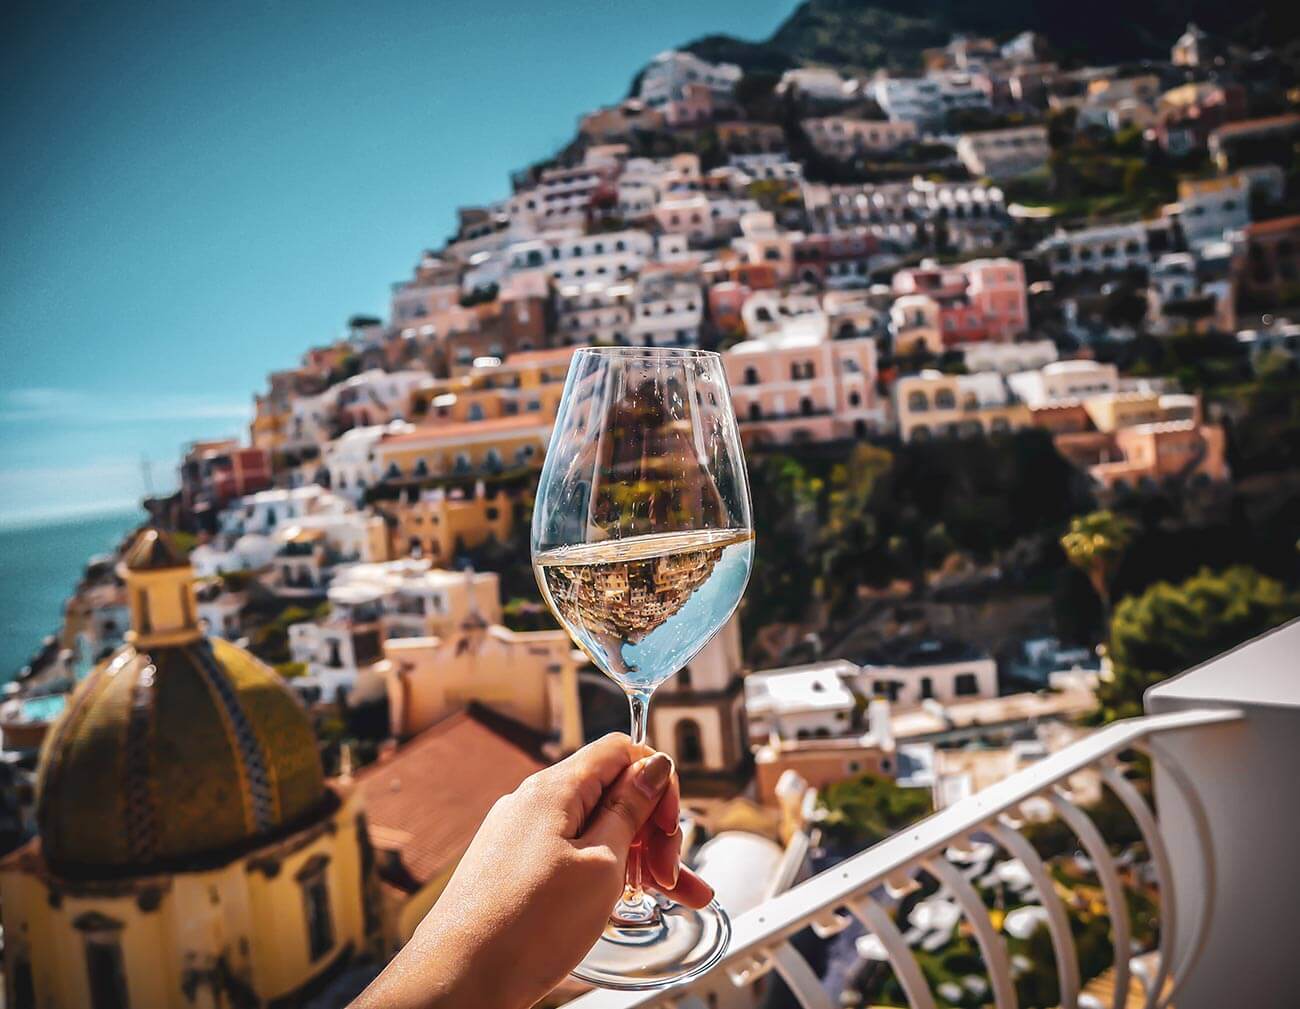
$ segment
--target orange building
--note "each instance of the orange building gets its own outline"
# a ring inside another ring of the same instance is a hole
[[[401,499],[382,508],[396,523],[393,535],[399,554],[408,553],[431,559],[436,563],[446,562],[464,549],[471,549],[492,540],[503,542],[508,538],[514,525],[515,501],[503,492],[489,497],[480,482],[471,496],[438,488],[424,491],[412,499]]]

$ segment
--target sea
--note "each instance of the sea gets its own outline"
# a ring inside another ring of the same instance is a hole
[[[89,557],[111,551],[126,533],[145,520],[145,513],[137,508],[0,525],[0,682],[10,681],[40,647],[43,639],[59,628],[64,600],[70,596]]]

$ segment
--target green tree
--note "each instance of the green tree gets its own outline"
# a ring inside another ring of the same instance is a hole
[[[894,457],[889,451],[864,442],[856,446],[847,460],[832,467],[827,483],[825,513],[818,539],[818,552],[821,563],[821,573],[833,602],[842,601],[845,592],[853,590],[862,579],[861,567],[878,543],[878,523],[871,509],[873,497],[880,480],[893,466]]]
[[[1122,556],[1132,541],[1136,527],[1130,519],[1108,510],[1100,510],[1071,520],[1069,529],[1060,542],[1069,562],[1085,574],[1108,615],[1111,608],[1110,582]]]
[[[826,786],[821,792],[818,801],[824,816],[821,822],[824,833],[833,841],[846,847],[858,849],[867,847],[926,816],[932,811],[929,793],[925,789],[902,789],[890,779],[865,774]]]
[[[1148,687],[1207,660],[1300,614],[1300,598],[1281,583],[1248,567],[1238,566],[1219,572],[1205,569],[1179,585],[1157,582],[1140,595],[1127,598],[1117,606],[1111,626],[1110,645],[1112,673],[1100,686],[1099,699],[1105,720],[1141,713],[1141,697]]]
[[[754,565],[743,611],[746,636],[751,636],[760,628],[770,623],[802,620],[814,598],[817,572],[812,547],[817,527],[817,504],[822,482],[810,476],[798,462],[785,455],[770,455],[750,464],[754,527],[757,533]]]

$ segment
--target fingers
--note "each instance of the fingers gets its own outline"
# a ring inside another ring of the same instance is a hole
[[[611,733],[570,755],[545,773],[555,773],[565,791],[570,793],[565,803],[565,836],[573,838],[578,836],[595,812],[600,801],[606,790],[633,761],[652,752],[647,747],[635,747],[625,733]]]
[[[643,830],[643,864],[659,888],[669,890],[677,885],[680,862],[682,835],[679,829],[669,836],[652,825]]]
[[[654,812],[652,819],[653,823],[664,835],[671,835],[677,831],[680,814],[680,787],[678,777],[674,766],[669,785]]]
[[[686,867],[681,867],[676,886],[668,888],[659,885],[655,887],[667,897],[677,903],[694,908],[703,908],[713,899],[714,893],[712,887],[694,872]]]
[[[616,852],[625,853],[640,830],[650,819],[670,783],[673,765],[667,755],[655,753],[626,768],[613,785],[606,789],[581,839],[588,843],[606,845]]]

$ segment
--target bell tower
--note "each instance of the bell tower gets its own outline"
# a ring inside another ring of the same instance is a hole
[[[684,782],[712,779],[727,781],[738,778],[744,768],[748,753],[744,724],[742,679],[744,673],[738,616],[733,616],[715,637],[681,670],[656,691],[650,709],[650,735],[652,744],[672,757]]]
[[[127,641],[143,652],[156,647],[188,644],[201,638],[191,565],[165,534],[153,527],[139,534],[117,569],[126,584],[131,617],[131,629],[126,636]]]

